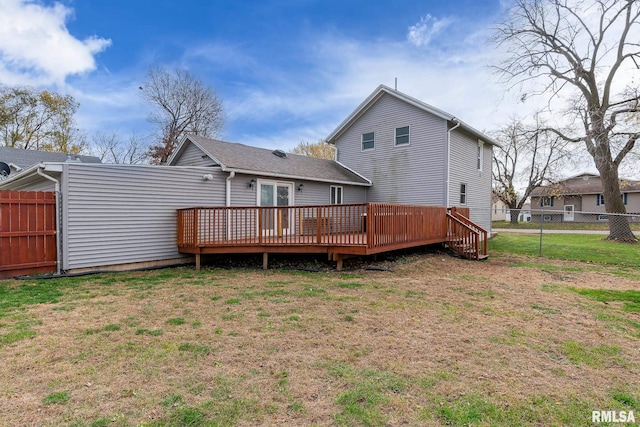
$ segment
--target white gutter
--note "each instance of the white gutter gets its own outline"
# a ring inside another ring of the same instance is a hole
[[[260,176],[274,177],[282,179],[286,179],[301,180],[317,182],[324,182],[334,184],[338,184],[360,186],[372,186],[371,182],[365,177],[347,167],[339,162],[335,162],[357,175],[366,180],[364,183],[359,183],[347,181],[327,179],[285,174],[275,173],[263,171],[250,170],[246,169],[230,168],[226,167],[221,170],[225,172],[235,172],[240,174]]]
[[[450,121],[457,123],[452,128],[448,129],[447,134],[447,168],[446,191],[446,207],[450,207],[450,176],[451,154],[451,132],[457,128],[462,124],[454,117]]]
[[[50,176],[43,173],[42,170],[43,164],[40,164],[36,170],[37,175],[42,177],[55,183],[55,202],[56,216],[57,219],[56,224],[56,236],[57,268],[57,275],[61,275],[61,260],[62,256],[61,251],[61,228],[60,199],[61,195],[60,190],[60,184],[58,180]]]

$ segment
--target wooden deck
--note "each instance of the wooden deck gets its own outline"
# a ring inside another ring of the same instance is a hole
[[[263,267],[267,266],[269,253],[327,253],[330,260],[337,261],[337,268],[341,270],[343,258],[354,255],[368,255],[400,249],[438,243],[451,243],[459,247],[458,252],[469,258],[480,259],[486,254],[486,231],[484,235],[485,246],[483,250],[481,229],[468,220],[468,211],[449,211],[443,207],[372,203],[360,204],[274,207],[195,207],[178,210],[178,247],[180,252],[196,254],[196,268],[200,269],[200,254],[231,253],[263,253]]]

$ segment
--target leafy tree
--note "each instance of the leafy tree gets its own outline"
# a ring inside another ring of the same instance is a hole
[[[323,141],[319,141],[315,143],[301,141],[297,146],[293,148],[291,152],[294,154],[304,155],[305,156],[333,160],[334,158],[334,149],[327,143]]]
[[[498,27],[495,37],[496,42],[507,47],[507,57],[498,67],[508,81],[518,84],[527,81],[540,84],[535,94],[545,94],[551,100],[569,100],[569,122],[578,124],[570,133],[554,127],[549,129],[566,140],[584,144],[602,178],[605,207],[608,213],[626,213],[622,200],[619,179],[619,167],[627,155],[633,150],[640,135],[637,126],[625,126],[628,117],[640,110],[638,89],[629,86],[629,69],[635,69],[640,62],[639,33],[640,2],[629,0],[514,0],[508,16]],[[626,216],[609,215],[609,239],[633,242],[638,241],[631,231]]]
[[[80,106],[72,96],[60,94],[45,90],[39,91],[35,89],[26,87],[0,87],[0,137],[4,145],[9,147],[71,153],[80,153],[84,147],[82,136],[75,127],[74,116]]]
[[[172,153],[176,146],[179,138],[184,132],[207,137],[214,137],[221,133],[223,125],[223,106],[213,89],[207,86],[199,79],[188,72],[181,70],[169,71],[163,68],[152,68],[148,72],[144,86],[140,87],[144,97],[151,105],[153,109],[148,119],[159,127],[159,134],[157,142],[151,146],[148,153],[153,164],[164,164]]]
[[[537,117],[534,125],[528,126],[518,119],[513,119],[511,123],[494,132],[495,139],[500,143],[500,147],[494,147],[493,170],[492,168],[494,187],[492,193],[509,207],[511,214],[511,223],[517,223],[520,211],[534,189],[552,178],[567,159],[569,152],[568,148],[570,144],[556,134],[547,130],[543,130],[544,124]],[[517,192],[516,187],[523,187],[522,192]]]

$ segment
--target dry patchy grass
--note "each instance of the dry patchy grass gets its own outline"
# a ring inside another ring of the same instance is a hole
[[[493,256],[489,262],[469,262],[438,253],[414,256],[395,266],[395,272],[363,271],[322,273],[211,269],[197,273],[187,268],[93,276],[37,282],[5,282],[5,295],[26,285],[47,287],[51,297],[23,305],[3,303],[0,315],[0,416],[3,425],[498,425],[589,425],[592,410],[634,410],[639,417],[640,313],[624,310],[623,303],[594,301],[571,289],[640,290],[640,282],[589,265],[506,256]]]

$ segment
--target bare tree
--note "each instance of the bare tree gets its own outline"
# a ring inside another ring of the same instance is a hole
[[[517,223],[520,211],[534,189],[553,178],[555,173],[567,159],[569,142],[554,133],[547,130],[542,130],[545,126],[536,115],[536,122],[530,126],[525,125],[520,119],[514,118],[511,122],[494,133],[494,137],[501,145],[494,148],[493,167],[492,171],[494,186],[493,191],[494,195],[507,205],[510,210],[512,223]],[[519,192],[516,188],[523,188]]]
[[[149,117],[149,121],[158,125],[160,133],[157,143],[151,146],[148,153],[151,158],[151,163],[158,164],[165,163],[172,153],[176,146],[179,138],[184,132],[209,137],[215,137],[221,132],[223,125],[223,110],[222,103],[213,90],[187,71],[180,70],[170,71],[163,68],[151,68],[148,73],[144,86],[140,87],[146,100],[152,105],[153,109]]]
[[[301,141],[297,146],[293,148],[292,153],[306,156],[311,157],[333,160],[335,150],[327,143],[323,141],[319,141],[315,143]]]
[[[530,82],[543,84],[537,94],[545,94],[551,99],[571,99],[570,111],[574,122],[579,124],[573,132],[565,132],[556,128],[550,130],[568,141],[584,143],[601,176],[606,211],[610,213],[625,213],[619,182],[619,167],[627,155],[633,150],[640,135],[637,127],[625,126],[625,118],[639,111],[638,92],[624,85],[629,83],[628,70],[637,68],[640,61],[639,27],[640,2],[631,0],[515,0],[507,18],[497,29],[494,41],[507,47],[508,55],[504,62],[497,67],[506,79],[515,83]],[[637,241],[625,216],[610,215],[609,220],[609,239],[632,242]]]
[[[142,164],[146,162],[147,158],[147,152],[148,148],[143,144],[138,136],[134,133],[130,135],[129,140],[125,142],[117,132],[113,131],[109,132],[98,132],[93,135],[92,142],[92,150],[95,155],[100,158],[102,162],[106,163],[123,164]]]

